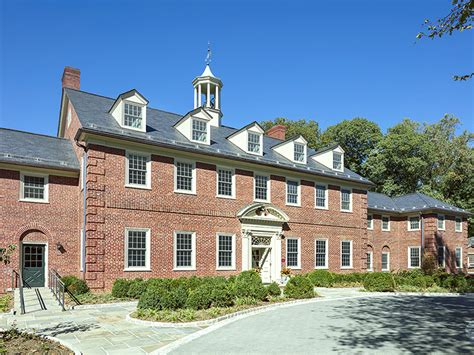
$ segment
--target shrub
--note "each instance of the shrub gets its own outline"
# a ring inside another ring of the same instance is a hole
[[[364,279],[363,284],[364,288],[368,291],[381,292],[393,292],[395,288],[395,283],[392,274],[389,273],[379,272],[368,273]]]
[[[271,296],[281,296],[281,290],[277,283],[276,282],[272,282],[271,284],[267,286],[267,293]]]
[[[234,302],[235,296],[232,290],[225,283],[223,284],[219,284],[215,286],[212,290],[211,294],[212,306],[215,307],[230,307],[234,305]]]
[[[164,309],[173,310],[183,308],[185,306],[188,296],[186,288],[181,285],[174,288],[169,288],[162,286],[148,287],[145,293],[142,294],[139,299],[138,308],[143,309],[147,309],[160,310]]]
[[[334,281],[334,274],[326,270],[315,270],[307,274],[307,276],[314,286],[319,287],[331,287]]]
[[[241,297],[236,299],[235,303],[237,306],[250,305],[257,305],[259,302],[259,300],[251,297]]]
[[[131,282],[127,294],[128,298],[139,299],[142,294],[146,291],[147,286],[147,282],[141,279],[136,279]]]
[[[443,283],[442,287],[446,288],[452,291],[463,292],[468,286],[468,282],[464,275],[449,275],[443,282]]]
[[[128,292],[133,280],[126,279],[122,279],[118,278],[120,279],[116,279],[113,285],[112,290],[112,295],[117,298],[124,298],[128,297]]]
[[[310,298],[314,297],[314,287],[312,283],[308,278],[301,275],[296,275],[291,278],[285,286],[284,292],[286,297],[298,299],[306,298]]]
[[[75,295],[79,295],[88,293],[90,291],[88,286],[85,280],[80,279],[75,276],[69,275],[71,276],[65,276],[61,278],[61,279],[65,286],[69,291]]]
[[[206,309],[210,307],[212,303],[212,288],[207,285],[203,284],[194,290],[191,290],[187,299],[186,303],[186,307],[191,308],[197,310],[202,309]]]
[[[440,268],[436,270],[432,276],[433,277],[436,284],[440,287],[442,287],[444,280],[450,276],[449,272],[448,274],[444,269],[440,269]]]
[[[263,284],[261,280],[260,276],[257,272],[253,270],[244,271],[237,276],[233,285],[234,292],[237,297],[249,297],[254,298],[260,300],[264,300],[267,295],[267,290]]]
[[[333,276],[334,280],[332,286],[335,287],[342,287],[361,286],[365,277],[366,273],[347,273],[343,274],[333,274]]]
[[[140,296],[137,308],[142,310],[147,309],[153,310],[157,311],[162,309],[161,302],[162,292],[166,291],[162,288],[154,287],[148,287],[146,291]]]
[[[429,254],[424,254],[424,256],[422,260],[421,269],[426,275],[430,275],[434,274],[437,268],[438,264],[436,259],[433,255]]]

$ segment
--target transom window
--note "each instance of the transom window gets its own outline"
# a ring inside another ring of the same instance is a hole
[[[128,164],[128,184],[132,185],[147,186],[148,184],[147,180],[148,173],[148,169],[147,171],[148,165],[149,157],[133,153],[127,153],[128,160],[127,158]]]
[[[367,228],[369,229],[373,229],[373,215],[369,214],[367,216]]]
[[[455,258],[456,268],[462,268],[462,249],[461,247],[457,247],[455,250]]]
[[[438,214],[437,219],[437,226],[438,230],[445,230],[445,216],[440,214]]]
[[[287,180],[287,204],[298,205],[299,205],[299,184],[297,181]]]
[[[341,267],[344,268],[351,268],[352,266],[352,241],[342,241],[341,244]]]
[[[233,195],[233,171],[229,169],[218,168],[217,174],[218,178],[217,194],[220,196],[232,197]]]
[[[338,152],[333,152],[333,169],[338,170],[342,170],[342,154]]]
[[[194,167],[193,163],[183,162],[178,161],[176,164],[176,190],[181,191],[190,192],[194,192],[193,183],[193,173]]]
[[[462,232],[462,221],[461,217],[456,217],[455,220],[455,231],[458,232]]]
[[[389,271],[390,269],[390,253],[388,252],[382,252],[381,259],[382,263],[381,268],[382,271]]]
[[[125,103],[124,106],[124,126],[140,129],[142,128],[142,107],[137,105],[134,105],[129,103]]]
[[[139,229],[127,229],[126,232],[126,267],[131,269],[136,268],[149,268],[149,245],[148,247],[149,230]]]
[[[327,208],[327,201],[326,196],[327,192],[326,187],[325,185],[320,185],[316,184],[315,190],[316,196],[316,207],[319,208]]]
[[[385,231],[389,231],[390,229],[390,217],[388,216],[382,216],[382,230]]]
[[[305,145],[300,143],[294,143],[294,160],[297,162],[304,162],[305,160]]]
[[[185,268],[189,269],[194,268],[194,233],[188,232],[176,232],[175,235],[175,268]]]
[[[409,230],[413,231],[414,230],[419,230],[420,228],[420,218],[417,216],[413,216],[415,217],[409,217]]]
[[[40,200],[46,200],[46,196],[45,191],[46,182],[45,177],[23,175],[23,199]]]
[[[231,235],[218,235],[218,239],[217,254],[218,252],[217,261],[217,268],[229,269],[234,267],[234,237]]]
[[[368,252],[367,253],[367,270],[369,271],[373,271],[373,262],[372,253],[373,255],[372,251]]]
[[[206,122],[199,120],[193,119],[192,122],[192,140],[202,142],[207,142],[207,122]]]
[[[268,184],[269,180],[268,176],[262,175],[255,175],[255,199],[258,200],[262,200],[267,201],[268,199]]]
[[[409,262],[408,267],[411,268],[419,268],[421,264],[420,257],[420,247],[409,247]]]
[[[298,268],[299,266],[299,239],[293,238],[288,238],[287,241],[287,258],[286,256],[287,267],[291,267]]]
[[[315,267],[318,268],[327,268],[328,266],[328,241],[324,239],[320,239],[315,241]]]
[[[341,189],[341,210],[346,211],[351,211],[351,190],[347,189]]]
[[[438,246],[437,251],[437,256],[438,266],[441,267],[445,267],[445,246]]]
[[[261,139],[261,135],[257,133],[251,132],[249,130],[248,135],[248,151],[252,153],[260,154],[261,152],[261,145],[260,141]]]

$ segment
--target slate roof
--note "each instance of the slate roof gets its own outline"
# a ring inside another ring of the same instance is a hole
[[[309,158],[307,164],[297,164],[273,151],[271,148],[282,141],[264,135],[263,141],[263,156],[257,156],[247,153],[236,146],[226,138],[238,130],[227,126],[211,127],[211,145],[202,144],[191,142],[173,127],[183,116],[181,115],[147,107],[147,132],[142,132],[124,129],[116,121],[108,112],[115,99],[67,88],[64,91],[71,101],[82,125],[81,131],[104,135],[177,149],[241,160],[295,170],[307,173],[346,180],[368,185],[373,185],[369,180],[345,168],[343,172],[336,172]],[[312,149],[308,149],[308,157],[316,152]]]
[[[80,166],[75,154],[70,140],[49,136],[32,133],[4,128],[0,128],[0,162],[23,165],[50,168],[54,168],[64,170],[79,170]]]
[[[384,194],[368,191],[368,209],[397,213],[402,213],[417,212],[427,210],[433,210],[470,215],[472,213],[467,210],[458,207],[418,192],[413,193],[392,198]]]

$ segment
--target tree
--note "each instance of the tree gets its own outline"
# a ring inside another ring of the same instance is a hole
[[[375,123],[364,118],[355,118],[350,120],[345,120],[333,126],[328,127],[326,131],[321,136],[321,140],[324,145],[334,142],[340,144],[345,152],[345,165],[350,169],[358,173],[362,173],[362,165],[367,159],[369,155],[382,138],[382,133],[379,126]]]
[[[0,248],[0,263],[9,264],[10,262],[10,258],[12,253],[15,249],[15,245],[10,245],[6,248]]]
[[[302,135],[308,142],[308,146],[315,149],[321,146],[320,137],[320,132],[319,125],[316,121],[312,120],[308,121],[304,119],[296,120],[295,121],[285,118],[278,117],[273,120],[266,121],[262,121],[260,124],[266,131],[272,127],[276,125],[283,125],[287,127],[286,136],[288,138],[299,135]]]
[[[420,32],[416,37],[419,39],[426,37],[433,39],[437,37],[439,38],[447,34],[450,35],[456,31],[463,32],[461,31],[472,29],[473,16],[474,12],[474,0],[452,0],[453,7],[448,15],[439,19],[434,23],[427,19],[425,20],[424,25],[428,28],[428,33]],[[454,80],[466,80],[472,77],[474,73],[458,76],[453,76]]]

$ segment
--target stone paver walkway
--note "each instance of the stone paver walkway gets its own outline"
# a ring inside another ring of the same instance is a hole
[[[33,330],[39,334],[53,336],[66,342],[86,355],[105,354],[143,354],[151,352],[167,344],[183,337],[200,329],[196,327],[184,328],[160,328],[133,324],[125,320],[126,315],[137,308],[135,304],[124,304],[120,305],[89,309],[80,309],[64,311],[39,311],[15,316],[8,314],[0,314],[0,328],[9,328],[14,322],[19,329]]]

